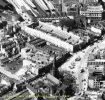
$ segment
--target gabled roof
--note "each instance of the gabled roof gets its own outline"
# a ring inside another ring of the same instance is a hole
[[[58,85],[60,82],[60,81],[50,74],[47,74],[46,77],[46,79],[50,81],[54,84]]]

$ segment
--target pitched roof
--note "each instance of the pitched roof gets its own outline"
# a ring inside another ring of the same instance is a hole
[[[47,79],[53,83],[55,84],[59,84],[59,80],[55,78],[55,77],[50,74],[47,74],[46,79]]]

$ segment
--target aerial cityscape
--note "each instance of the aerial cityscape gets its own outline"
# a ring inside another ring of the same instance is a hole
[[[0,0],[0,100],[105,100],[105,0]]]

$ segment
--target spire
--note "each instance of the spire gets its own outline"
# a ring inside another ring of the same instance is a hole
[[[51,75],[55,76],[55,69],[56,65],[55,67],[56,59],[56,55],[54,51],[54,56],[53,65],[51,71]]]
[[[62,7],[62,11],[63,13],[67,13],[67,7],[65,5],[64,0],[61,0]]]
[[[52,75],[55,76],[55,69],[56,65],[55,67],[56,59],[56,55],[54,51],[54,55],[53,66],[52,71]]]

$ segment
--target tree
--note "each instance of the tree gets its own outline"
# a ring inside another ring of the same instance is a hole
[[[76,23],[74,19],[66,18],[62,19],[61,19],[59,23],[62,28],[65,26],[69,28],[69,30],[74,28],[76,25]]]
[[[75,94],[76,90],[76,83],[75,79],[71,74],[67,73],[65,73],[64,76],[63,81],[63,85],[64,83],[67,87],[65,90],[65,94],[71,96],[73,96]]]
[[[74,77],[70,74],[65,74],[64,76],[63,83],[67,85],[69,85],[73,82],[75,82],[75,81]]]
[[[102,100],[105,100],[105,90],[102,95]]]

